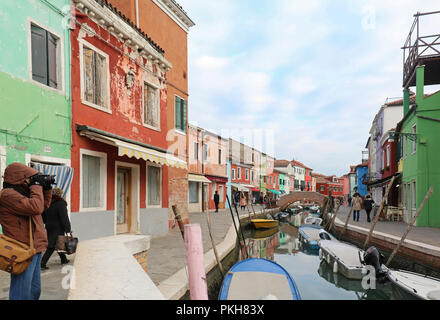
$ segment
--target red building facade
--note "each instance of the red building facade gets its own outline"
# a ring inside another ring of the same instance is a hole
[[[98,2],[94,0],[84,0],[76,4],[76,27],[71,33],[72,121],[72,138],[71,161],[74,172],[72,184],[71,216],[73,228],[82,240],[124,233],[159,235],[167,234],[169,225],[168,213],[169,201],[169,168],[187,169],[187,163],[167,151],[167,93],[166,74],[172,66],[165,58],[163,49],[113,7],[105,2]]]
[[[312,175],[313,169],[306,167],[305,168],[305,191],[312,191]]]
[[[328,197],[331,191],[332,198],[336,198],[343,199],[343,194],[344,186],[343,181],[340,181],[337,177],[333,176],[327,177],[328,176],[316,175],[316,191]]]

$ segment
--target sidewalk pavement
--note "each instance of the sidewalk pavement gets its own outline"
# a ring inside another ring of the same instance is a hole
[[[440,228],[418,227],[414,226],[409,233],[406,239],[423,243],[438,247],[440,247]],[[401,238],[408,228],[408,224],[401,222],[378,221],[374,230]],[[370,223],[367,222],[367,215],[364,209],[360,213],[360,217],[359,222],[353,222],[353,213],[349,221],[349,226],[357,226],[370,230],[372,222]],[[347,217],[352,207],[345,206],[340,208],[337,218],[345,223]],[[374,218],[373,213],[371,213],[371,221]]]
[[[148,270],[148,274],[155,284],[158,285],[163,281],[170,277],[186,266],[186,253],[183,239],[177,223],[175,228],[169,231],[169,233],[165,236],[152,239],[150,243],[150,248],[148,252],[148,259],[147,264]],[[233,224],[231,214],[229,209],[223,209],[216,213],[210,211],[210,217],[213,237],[216,245],[220,244],[224,239],[228,231]],[[190,213],[189,218],[191,224],[201,224],[202,233],[203,249],[205,253],[212,249],[212,245],[208,228],[206,213]],[[248,216],[248,212],[239,210],[239,214]],[[253,206],[256,212],[261,210],[261,206]],[[235,209],[233,209],[234,218],[236,216]]]
[[[69,280],[71,275],[75,254],[66,257],[71,261],[66,265],[61,265],[59,256],[55,251],[47,263],[49,269],[41,272],[42,291],[41,292],[40,300],[67,300]],[[9,300],[10,274],[2,271],[0,271],[0,300]]]
[[[183,239],[177,222],[175,226],[166,236],[151,239],[150,248],[148,251],[147,260],[148,274],[157,287],[164,280],[169,278],[186,266],[186,253]],[[63,288],[68,281],[68,276],[71,275],[69,266],[73,266],[75,255],[67,256],[70,261],[68,265],[61,265],[59,255],[54,253],[48,262],[49,270],[41,272],[42,290],[40,300],[67,300],[69,290]],[[229,209],[224,209],[216,213],[210,212],[212,232],[215,244],[218,245],[223,242],[228,231],[233,224],[231,214]],[[205,254],[213,248],[209,234],[206,213],[191,213],[189,218],[191,224],[201,224],[203,247]],[[8,273],[0,271],[0,300],[8,300],[9,295],[10,277]],[[248,212],[239,210],[240,217],[243,215],[248,216]],[[261,207],[257,205],[254,208],[256,212],[261,211]],[[235,209],[233,209],[234,218],[236,216]]]

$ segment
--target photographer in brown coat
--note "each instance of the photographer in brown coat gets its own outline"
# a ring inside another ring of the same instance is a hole
[[[49,207],[52,195],[51,185],[46,180],[38,171],[25,165],[18,163],[12,163],[5,169],[4,176],[3,190],[0,196],[0,224],[2,225],[3,233],[7,236],[30,246],[29,227],[29,219],[31,219],[33,238],[36,254],[26,271],[18,275],[11,275],[11,279],[9,297],[10,300],[38,300],[41,292],[41,275],[40,271],[41,253],[47,248],[47,237],[41,214]]]

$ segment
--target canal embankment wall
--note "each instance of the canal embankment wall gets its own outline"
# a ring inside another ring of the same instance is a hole
[[[390,267],[394,269],[400,269],[411,270],[415,272],[435,277],[440,278],[440,229],[414,227],[405,240],[399,249],[397,254],[391,263]],[[383,221],[379,221],[376,226],[369,241],[368,247],[373,246],[377,247],[384,256],[386,261],[400,242],[403,235],[407,229],[408,225],[404,223]],[[344,229],[345,223],[349,208],[344,208],[341,215],[338,214],[333,227],[330,232],[342,240],[356,245],[362,249],[370,231],[370,224],[365,221],[357,222],[349,221],[346,231]]]

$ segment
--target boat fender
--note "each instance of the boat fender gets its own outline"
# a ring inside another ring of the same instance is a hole
[[[321,247],[319,250],[319,258],[322,262],[323,258],[323,253]]]
[[[333,271],[334,273],[338,273],[338,265],[337,261],[335,261],[333,267]]]
[[[326,260],[329,265],[330,265],[331,260],[330,259],[330,254],[327,254],[326,256]]]

